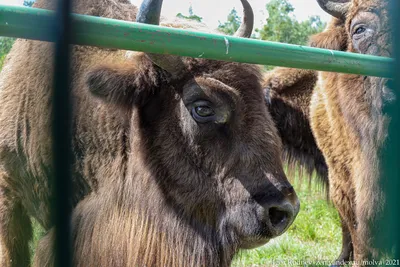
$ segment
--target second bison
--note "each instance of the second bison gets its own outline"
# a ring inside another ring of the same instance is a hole
[[[390,87],[390,80],[383,78],[335,73],[307,71],[288,69],[278,69],[267,77],[266,85],[272,93],[268,93],[271,113],[276,120],[285,145],[296,152],[290,154],[301,162],[304,158],[309,159],[306,163],[324,177],[324,172],[320,172],[323,161],[314,144],[313,136],[309,133],[310,125],[317,144],[325,159],[329,170],[329,181],[330,197],[338,210],[342,220],[343,236],[343,248],[339,261],[347,260],[352,257],[359,262],[380,256],[376,240],[372,238],[379,227],[375,222],[381,217],[385,201],[384,194],[381,189],[379,177],[383,174],[379,157],[387,138],[387,127],[390,119],[384,112],[384,107],[394,101],[395,97]],[[334,17],[325,31],[312,37],[310,41],[311,46],[377,56],[391,57],[392,53],[392,41],[389,11],[389,0],[343,0],[339,1],[317,0],[320,6]],[[286,136],[286,131],[296,131],[301,134],[301,140],[306,140],[302,147]],[[301,117],[295,124],[287,119],[292,117]]]

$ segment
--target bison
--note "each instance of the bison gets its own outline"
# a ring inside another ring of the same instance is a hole
[[[69,201],[73,207],[72,228],[73,234],[74,266],[228,266],[237,250],[256,247],[281,234],[291,225],[299,210],[299,202],[295,192],[284,174],[281,159],[281,141],[264,101],[259,66],[238,63],[131,52],[82,46],[72,46],[71,89],[73,104],[73,195]],[[46,234],[39,242],[34,259],[34,266],[53,266],[54,256],[52,250],[54,231],[50,215],[52,162],[51,143],[51,101],[53,46],[48,43],[26,40],[17,40],[8,58],[0,77],[0,218],[0,231],[1,267],[22,267],[31,265],[28,244],[32,236],[31,216],[46,229]],[[78,13],[134,21],[138,10],[126,0],[76,0],[73,9]],[[158,24],[162,1],[145,0],[137,16],[138,22]],[[242,0],[244,7],[244,20],[236,35],[240,37],[248,37],[252,31],[253,17],[251,8],[246,0]],[[52,2],[37,0],[34,7],[52,9]],[[179,27],[179,22],[167,24]],[[191,23],[192,28],[203,26]]]
[[[278,67],[264,75],[264,79],[262,85],[265,91],[265,100],[271,115],[277,127],[282,140],[284,152],[283,157],[288,166],[287,171],[291,173],[296,171],[300,171],[300,176],[307,176],[312,177],[313,173],[321,180],[324,190],[328,190],[328,171],[326,163],[321,151],[317,147],[316,142],[311,130],[309,114],[309,106],[313,89],[317,80],[317,71]]]
[[[313,162],[321,162],[319,153],[312,154],[307,151],[316,151],[313,136],[324,157],[329,170],[329,186],[330,196],[340,215],[342,221],[343,237],[342,252],[338,259],[339,263],[352,257],[358,261],[379,256],[379,248],[375,246],[372,231],[378,227],[374,223],[382,214],[385,200],[379,185],[380,169],[379,155],[384,146],[389,119],[383,111],[385,105],[394,101],[394,95],[390,88],[390,80],[383,78],[345,74],[288,69],[280,68],[269,74],[264,82],[267,92],[267,98],[272,115],[276,120],[285,145],[291,148],[299,148],[300,144],[293,144],[293,139],[287,136],[288,130],[301,134],[300,140],[307,140],[301,144],[304,148],[301,153],[292,153],[290,155],[299,161],[306,156],[310,158],[311,170],[319,167]],[[331,21],[324,32],[311,37],[310,45],[317,47],[387,57],[392,56],[390,18],[388,9],[389,1],[367,0],[317,0],[318,4],[333,17]],[[297,116],[304,119],[299,122],[290,119]],[[310,125],[313,135],[309,135]],[[291,149],[296,152],[300,149]]]

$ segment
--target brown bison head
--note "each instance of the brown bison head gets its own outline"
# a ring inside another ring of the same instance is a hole
[[[315,46],[325,48],[377,56],[383,56],[388,57],[392,56],[392,34],[389,10],[389,0],[317,0],[320,6],[327,12],[335,17],[328,26],[325,32],[316,35],[311,38],[311,44]],[[366,105],[363,110],[369,112],[364,115],[367,116],[379,117],[382,109],[385,104],[394,100],[394,95],[390,88],[391,86],[391,81],[385,78],[356,76],[347,79],[349,86],[348,94],[353,94],[352,98],[359,103],[365,103]],[[350,123],[360,135],[361,139],[374,137],[376,143],[372,146],[375,147],[383,141],[385,136],[384,131],[369,126],[365,124],[361,127],[359,121],[362,114],[351,108],[355,104],[349,102],[351,98],[343,97],[349,99],[341,101],[344,110],[355,111],[345,114]],[[359,89],[357,93],[349,87],[356,88],[365,88],[365,94]],[[379,120],[379,118],[375,118],[374,121]]]
[[[391,56],[391,47],[390,24],[388,11],[389,1],[387,0],[317,0],[319,4],[324,10],[344,23],[346,33],[347,36],[341,37],[347,39],[347,51],[378,56]]]
[[[293,221],[299,211],[299,202],[282,169],[281,154],[281,144],[277,131],[265,106],[258,67],[245,64],[153,54],[137,53],[124,64],[98,66],[87,74],[87,84],[91,93],[123,111],[130,125],[129,142],[130,157],[128,163],[130,168],[125,179],[132,181],[129,189],[132,199],[141,199],[143,209],[153,216],[169,211],[177,215],[180,221],[200,232],[209,231],[219,244],[239,248],[249,248],[261,245],[284,232]],[[162,1],[144,1],[137,17],[137,22],[158,24]],[[251,9],[246,0],[242,0],[245,7],[245,21],[236,34],[242,37],[250,36],[253,19]],[[162,224],[166,226],[173,223],[165,220]],[[173,225],[165,230],[171,231]]]

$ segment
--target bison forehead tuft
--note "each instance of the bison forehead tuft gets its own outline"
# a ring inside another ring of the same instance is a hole
[[[348,13],[347,19],[350,20],[359,12],[363,11],[376,12],[381,13],[383,10],[388,9],[389,4],[389,0],[353,0]]]

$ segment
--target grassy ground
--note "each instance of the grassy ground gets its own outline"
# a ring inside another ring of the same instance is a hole
[[[325,193],[315,185],[310,187],[306,178],[301,181],[296,181],[293,183],[301,203],[301,209],[295,221],[288,231],[281,236],[272,240],[268,244],[256,249],[242,251],[238,254],[233,263],[233,267],[250,266],[254,267],[259,266],[327,266],[330,262],[334,261],[340,252],[341,240],[341,233],[339,217],[336,211],[332,205],[327,203]],[[32,252],[36,246],[37,241],[43,234],[41,228],[35,223],[34,239],[31,245]],[[321,260],[326,262],[317,262]]]
[[[32,255],[33,255],[38,242],[41,237],[45,235],[43,228],[33,219],[32,218],[34,232],[33,233],[33,238],[29,245],[30,246],[31,254]],[[33,259],[33,257],[30,258]]]
[[[333,205],[327,203],[325,193],[315,186],[310,187],[304,178],[302,182],[296,181],[293,183],[301,203],[300,211],[295,221],[288,231],[281,236],[272,240],[267,244],[259,248],[251,250],[245,250],[238,254],[234,262],[233,266],[237,267],[242,266],[327,266],[331,262],[335,260],[340,253],[341,245],[341,229],[339,217]]]

